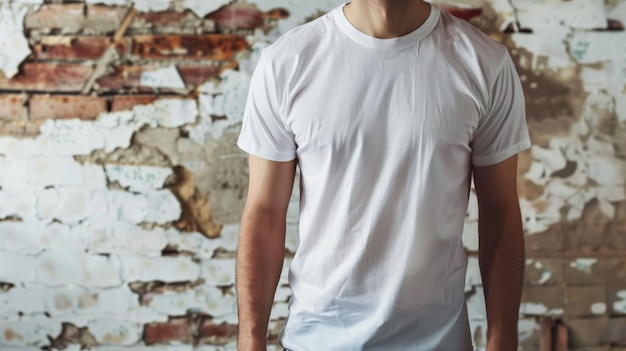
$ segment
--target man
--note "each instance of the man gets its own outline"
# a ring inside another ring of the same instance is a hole
[[[354,0],[309,23],[293,29],[264,51],[254,72],[238,145],[249,154],[249,191],[241,226],[237,265],[239,324],[238,348],[242,351],[265,350],[268,320],[284,256],[285,218],[297,163],[301,170],[300,244],[290,267],[291,298],[289,315],[279,340],[287,350],[472,350],[464,293],[464,283],[467,261],[461,239],[472,173],[479,201],[479,257],[487,308],[489,351],[512,351],[517,349],[517,321],[524,263],[524,247],[516,187],[516,154],[530,146],[524,113],[523,91],[508,51],[471,26],[420,0]]]

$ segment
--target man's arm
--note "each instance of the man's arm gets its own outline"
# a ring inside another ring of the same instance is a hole
[[[241,224],[237,255],[236,282],[239,322],[238,351],[257,351],[266,349],[266,337],[271,307],[283,264],[287,209],[293,186],[296,161],[282,162],[274,162],[251,156],[249,160],[249,189]]]
[[[516,351],[518,346],[517,323],[522,290],[525,261],[523,232],[517,193],[517,155],[495,165],[472,168],[479,207],[479,261],[486,303],[488,326],[487,351]]]

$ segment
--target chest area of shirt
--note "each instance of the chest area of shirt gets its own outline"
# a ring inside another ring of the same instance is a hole
[[[469,144],[479,119],[480,111],[470,84],[459,79],[442,64],[425,64],[415,60],[369,60],[364,62],[356,59],[345,58],[332,67],[322,65],[316,70],[311,70],[294,85],[286,123],[294,133],[297,145],[313,147],[331,146],[336,149],[349,148],[356,142],[397,143],[411,147],[418,147],[424,143],[444,147],[464,147]]]

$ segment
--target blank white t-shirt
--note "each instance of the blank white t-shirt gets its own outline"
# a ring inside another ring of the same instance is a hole
[[[289,315],[279,341],[285,349],[294,350],[471,350],[471,344],[464,295],[464,283],[467,261],[461,238],[470,187],[471,165],[484,166],[499,163],[530,146],[525,117],[523,91],[508,50],[469,24],[432,7],[426,23],[407,35],[391,39],[378,39],[360,32],[345,18],[342,5],[320,18],[292,30],[264,50],[253,75],[238,145],[249,154],[273,161],[297,160],[301,173],[300,244],[290,267],[291,298]]]

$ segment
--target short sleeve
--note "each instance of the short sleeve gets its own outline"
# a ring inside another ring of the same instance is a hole
[[[524,97],[521,82],[511,58],[507,53],[504,61],[491,88],[489,96],[489,104],[485,116],[480,120],[477,128],[474,133],[471,145],[472,149],[472,161],[474,166],[486,166],[498,163],[530,147],[531,145],[526,122]]]
[[[243,122],[237,144],[242,150],[254,156],[273,161],[283,162],[293,160],[296,156],[296,147],[294,135],[285,125],[280,114],[280,104],[283,93],[280,91],[279,84],[265,53],[262,53],[258,63],[253,73],[243,116]]]

